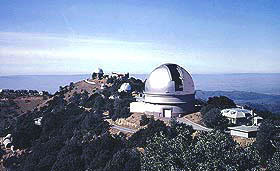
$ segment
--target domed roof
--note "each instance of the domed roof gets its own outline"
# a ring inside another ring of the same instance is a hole
[[[119,89],[118,91],[121,92],[127,92],[131,91],[131,87],[129,83],[123,83]]]
[[[194,84],[192,78],[188,72],[183,68],[179,66],[176,64],[163,64],[152,71],[148,77],[145,84],[145,94],[153,94],[174,95],[182,95],[193,94],[195,93]]]
[[[94,73],[99,74],[103,74],[103,70],[101,68],[97,68]]]

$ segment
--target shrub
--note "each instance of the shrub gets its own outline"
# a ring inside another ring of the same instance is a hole
[[[150,120],[145,114],[143,115],[141,115],[140,124],[140,126],[144,126],[148,124]]]
[[[224,116],[223,117],[220,110],[216,108],[214,108],[212,109],[203,115],[202,116],[202,120],[204,124],[208,127],[216,129],[220,129],[222,130],[226,129],[229,124],[228,118],[227,120]]]
[[[236,106],[236,105],[233,100],[232,100],[225,96],[218,96],[220,97],[215,96],[213,97],[209,97],[209,100],[208,98],[207,104],[209,104],[215,106],[217,108],[223,110],[221,109],[231,108],[235,108]]]
[[[278,151],[279,152],[275,152],[272,158],[269,160],[268,165],[268,170],[273,171],[279,171],[280,169],[280,152]]]

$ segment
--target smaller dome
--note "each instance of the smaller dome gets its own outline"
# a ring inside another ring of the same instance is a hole
[[[131,91],[132,88],[131,87],[129,83],[123,83],[119,89],[118,92],[127,92]]]
[[[97,68],[94,73],[101,74],[103,74],[103,70],[101,68]]]

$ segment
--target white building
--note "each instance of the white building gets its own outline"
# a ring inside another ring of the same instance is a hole
[[[236,136],[247,138],[251,138],[256,137],[258,130],[258,126],[247,126],[243,125],[241,126],[233,127],[229,127],[227,128],[231,130],[230,131],[231,135]]]
[[[35,118],[34,120],[34,124],[40,126],[41,126],[41,122],[43,117],[38,117],[40,118]]]
[[[190,113],[194,111],[194,105],[195,95],[194,84],[192,78],[188,72],[183,68],[175,64],[163,64],[152,71],[149,76],[145,84],[144,101],[134,102],[130,104],[130,110],[131,112],[151,114],[160,117],[177,117],[183,114]]]
[[[221,111],[222,115],[226,117],[231,123],[239,125],[244,125],[248,123],[253,123],[254,125],[258,125],[262,119],[261,117],[257,117],[253,110],[249,110],[241,108],[233,108],[229,109],[225,109]]]
[[[118,88],[118,92],[130,92],[132,89],[129,83],[123,83],[119,89]]]
[[[129,77],[129,73],[122,73],[112,72],[110,76],[111,77],[117,78],[120,79],[128,79]]]
[[[259,116],[255,116],[253,119],[253,125],[258,126],[260,126],[261,121],[262,123],[263,118]]]
[[[103,77],[104,73],[102,69],[101,68],[97,68],[96,71],[94,71],[92,75],[92,79],[99,78],[97,79],[101,79]]]

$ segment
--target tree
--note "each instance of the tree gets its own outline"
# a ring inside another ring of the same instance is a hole
[[[190,139],[190,142],[179,135],[172,138],[167,136],[166,134],[160,133],[155,134],[153,138],[148,139],[147,145],[142,156],[141,161],[141,170],[235,170],[239,171],[255,169],[259,166],[259,156],[257,151],[252,147],[248,147],[244,149],[238,146],[230,136],[223,133],[219,131],[212,131],[210,132],[202,132],[196,136],[194,140]],[[190,136],[192,134],[187,134]]]
[[[144,126],[148,124],[150,120],[145,114],[143,115],[141,115],[140,124],[140,126]]]
[[[206,113],[202,115],[202,120],[204,124],[208,127],[216,129],[220,129],[222,130],[226,129],[229,123],[228,119],[227,119],[223,116],[222,115],[220,110],[216,108],[214,108],[212,109]]]
[[[100,135],[105,132],[107,132],[107,131],[109,127],[109,123],[106,121],[104,121],[103,116],[101,113],[95,112],[90,112],[92,113],[87,113],[86,115],[80,124],[80,125],[82,129],[93,130],[96,135]]]
[[[131,78],[127,80],[131,86],[132,87],[132,91],[143,92],[145,85],[142,80],[138,79],[136,79],[133,77],[131,77]]]
[[[29,116],[28,118],[28,113],[26,117],[23,116],[18,118],[16,124],[15,128],[12,133],[13,139],[13,144],[18,148],[26,148],[31,146],[33,141],[39,138],[40,135],[42,130],[40,126],[35,125],[34,120]]]
[[[169,137],[171,138],[178,137],[182,138],[182,139],[184,142],[184,144],[190,145],[192,141],[193,138],[192,135],[195,131],[194,130],[192,126],[187,125],[183,123],[180,123],[175,120],[171,120],[170,129]]]
[[[108,83],[113,83],[115,79],[114,77],[109,77],[106,82],[106,83],[110,84]]]
[[[209,100],[208,98],[207,104],[210,104],[216,107],[217,108],[223,110],[221,109],[234,108],[236,107],[236,105],[233,100],[232,100],[225,96],[218,96],[220,97],[215,96],[213,97],[209,97]]]
[[[114,111],[112,115],[111,116],[112,119],[115,120],[119,118],[125,118],[130,116],[131,115],[130,113],[129,106],[132,100],[131,98],[126,98],[122,99],[115,99],[114,104]]]
[[[203,132],[195,138],[196,143],[193,147],[194,162],[198,163],[195,169],[200,170],[249,170],[256,167],[259,163],[259,156],[257,151],[252,148],[243,149],[235,143],[231,136],[215,130],[210,132]]]
[[[93,107],[94,103],[96,102],[96,98],[100,96],[102,96],[98,93],[93,93],[87,100],[84,105],[85,107],[90,108],[88,107]]]
[[[84,162],[85,166],[85,170],[103,170],[107,163],[111,160],[115,153],[116,153],[125,147],[121,139],[113,137],[109,134],[104,134],[91,141],[91,142],[84,146],[83,151],[82,158]]]
[[[144,153],[141,158],[141,170],[145,171],[152,170],[193,170],[191,148],[188,147],[190,146],[184,145],[185,141],[180,137],[176,137],[172,139],[168,138],[163,132],[159,132],[161,133],[155,134],[152,139],[151,137],[147,142],[147,146]]]
[[[199,99],[195,99],[195,103],[194,101],[195,107],[195,111],[197,112],[201,110],[203,106],[206,106],[207,104],[205,100]]]
[[[93,72],[95,73],[92,73],[92,79],[96,79],[97,77],[97,73]]]
[[[104,170],[110,170],[127,171],[140,171],[140,154],[136,149],[132,149],[128,148],[129,149],[123,148],[125,149],[122,149],[113,155],[112,159],[108,162],[104,168]]]
[[[275,152],[272,158],[269,160],[268,165],[268,170],[273,171],[279,171],[280,169],[280,151],[276,152]]]
[[[88,95],[89,93],[86,91],[85,91],[82,93],[77,93],[76,91],[74,92],[72,98],[71,96],[69,100],[72,104],[73,103],[77,105],[85,105],[87,102],[89,98]]]
[[[95,99],[95,101],[93,107],[97,112],[100,112],[104,110],[104,108],[105,102],[103,97],[101,96],[97,96]]]
[[[164,123],[163,121],[151,119],[146,128],[142,129],[138,131],[129,138],[129,142],[128,142],[130,147],[145,147],[147,144],[147,140],[150,138],[154,137],[155,133],[157,133],[161,132],[164,134],[168,135],[168,128]]]
[[[80,156],[81,156],[82,152],[82,147],[77,145],[65,145],[60,151],[57,157],[57,159],[52,168],[53,171],[66,171],[73,170],[80,171],[84,170],[84,164]]]
[[[265,164],[268,159],[271,158],[271,157],[275,151],[275,149],[272,144],[271,141],[276,133],[277,133],[277,129],[275,125],[272,120],[264,120],[260,126],[257,135],[255,144],[257,148],[261,155],[263,165],[264,164]]]
[[[215,108],[215,106],[210,104],[207,105],[201,108],[200,112],[203,116],[204,115],[209,111],[214,108]]]

